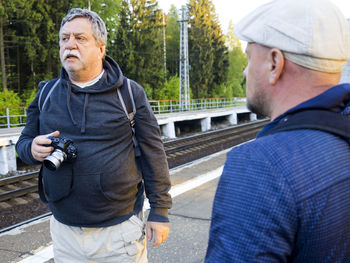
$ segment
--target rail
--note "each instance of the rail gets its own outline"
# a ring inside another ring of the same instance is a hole
[[[213,98],[191,99],[188,104],[186,109],[181,107],[181,101],[177,100],[149,100],[152,109],[155,114],[160,114],[176,112],[187,111],[191,111],[207,109],[214,109],[219,108],[232,107],[242,105],[246,102],[245,98]],[[27,113],[27,107],[0,107],[0,128],[8,128],[20,126],[24,126],[26,121]]]

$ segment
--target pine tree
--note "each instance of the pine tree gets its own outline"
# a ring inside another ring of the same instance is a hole
[[[246,57],[242,50],[241,44],[238,38],[234,34],[234,27],[232,21],[230,21],[228,31],[226,38],[226,43],[228,47],[229,51],[229,65],[227,77],[227,85],[232,92],[232,96],[237,97],[245,97],[245,84],[244,77],[242,73],[248,62]]]
[[[164,85],[163,54],[162,28],[163,26],[162,12],[158,7],[157,0],[122,0],[122,9],[120,15],[120,25],[118,29],[116,42],[112,50],[116,54],[116,58],[122,69],[125,75],[137,81],[144,87],[149,98],[156,99],[160,98],[161,90]]]
[[[235,36],[234,31],[234,26],[232,20],[229,21],[228,31],[226,37],[226,44],[229,50],[230,51],[231,51],[235,48],[242,48],[241,43],[237,37]]]
[[[133,38],[137,38],[136,35],[138,33],[133,30],[132,19],[132,12],[129,6],[129,0],[122,0],[121,5],[121,9],[119,15],[119,19],[120,23],[117,29],[116,38],[115,42],[110,45],[109,49],[109,53],[112,57],[116,59],[120,66],[123,72],[131,78],[135,78],[136,67],[135,60],[135,50]]]
[[[167,69],[169,73],[170,76],[179,75],[179,57],[180,35],[180,28],[179,17],[177,8],[173,5],[172,5],[167,16],[166,35],[167,58]]]
[[[220,27],[213,3],[209,0],[190,0],[189,5],[190,24],[189,33],[189,43],[190,69],[190,86],[195,98],[208,97],[213,94],[216,86],[220,86],[225,80],[225,74],[228,64],[227,49],[224,43],[224,37]]]
[[[40,13],[40,9],[43,4],[43,0],[32,1],[20,0],[15,0],[11,1],[5,1],[4,8],[7,15],[4,29],[5,51],[5,60],[7,65],[8,85],[9,88],[14,90],[21,91],[26,87],[33,87],[32,84],[37,75],[37,70],[36,66],[38,60],[44,61],[42,59],[45,55],[41,41],[41,36],[38,32],[42,22],[43,22],[43,18]]]

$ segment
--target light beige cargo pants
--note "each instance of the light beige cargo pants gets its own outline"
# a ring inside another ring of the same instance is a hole
[[[100,228],[94,228],[74,227],[63,224],[59,222],[52,215],[50,222],[50,230],[53,243],[54,259],[56,263],[87,263],[100,262],[106,263],[110,262],[133,263],[147,263],[147,256],[145,232],[145,223],[137,216],[133,216],[129,219],[115,226]]]

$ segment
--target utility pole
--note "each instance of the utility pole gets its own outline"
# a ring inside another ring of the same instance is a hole
[[[180,65],[179,72],[180,76],[179,83],[179,90],[180,110],[189,110],[189,102],[190,98],[189,93],[189,67],[188,44],[188,23],[187,10],[186,6],[182,6],[181,11],[181,20],[179,21],[181,26],[180,29]]]

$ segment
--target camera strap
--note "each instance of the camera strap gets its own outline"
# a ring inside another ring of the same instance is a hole
[[[350,143],[350,118],[346,115],[345,115],[327,110],[313,109],[309,109],[296,112],[288,115],[280,120],[274,127],[267,131],[260,136],[265,136],[279,132],[300,129],[314,129],[330,133],[340,137],[346,140]]]

